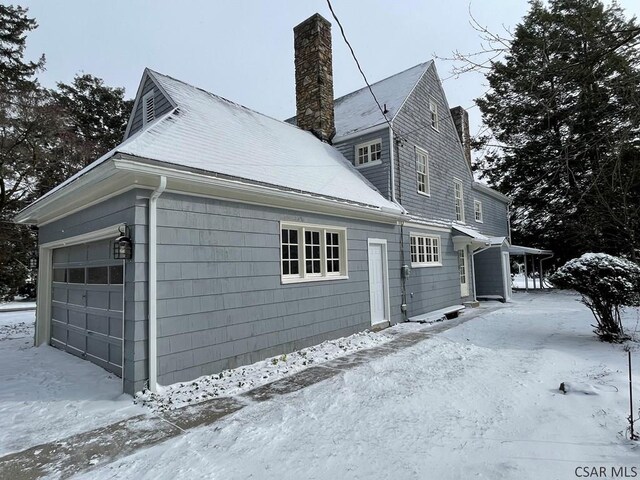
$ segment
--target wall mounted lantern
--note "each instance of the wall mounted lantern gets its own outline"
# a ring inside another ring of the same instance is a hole
[[[113,253],[114,259],[123,259],[127,260],[132,258],[132,242],[129,235],[129,228],[125,225],[119,228],[120,236],[115,239],[113,245]]]

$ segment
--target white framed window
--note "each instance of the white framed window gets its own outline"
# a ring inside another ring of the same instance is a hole
[[[431,119],[431,125],[434,130],[439,131],[439,118],[437,105],[434,100],[431,99],[429,102],[429,107]]]
[[[475,221],[479,223],[483,223],[483,215],[482,202],[478,200],[474,200],[474,213]]]
[[[441,242],[439,236],[414,234],[410,234],[410,254],[412,267],[441,266],[441,252],[440,248]]]
[[[368,166],[381,163],[382,145],[380,138],[369,142],[359,144],[355,146],[355,167],[361,167]]]
[[[464,202],[463,185],[460,180],[454,180],[454,189],[455,209],[456,221],[464,222],[465,218],[464,213]]]
[[[430,194],[429,163],[428,153],[416,146],[416,166],[417,188],[418,193],[423,194],[429,196]]]
[[[281,222],[281,275],[282,283],[294,283],[298,282],[348,278],[347,265],[347,237],[345,228],[328,226],[285,222]]]
[[[144,95],[142,101],[142,107],[143,111],[142,114],[143,126],[151,122],[155,119],[155,92],[156,91],[152,90]]]

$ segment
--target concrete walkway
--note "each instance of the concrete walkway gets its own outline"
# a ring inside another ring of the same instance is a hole
[[[177,436],[192,428],[209,425],[255,402],[260,402],[296,391],[340,374],[345,371],[380,357],[389,355],[500,307],[492,303],[480,308],[469,311],[459,318],[426,326],[420,330],[407,333],[398,333],[397,337],[385,344],[340,357],[246,392],[238,396],[218,398],[158,415],[153,414],[136,416],[101,428],[85,432],[57,441],[37,446],[0,458],[0,479],[24,480],[42,478],[67,478],[78,473],[132,454],[139,449],[149,447]]]

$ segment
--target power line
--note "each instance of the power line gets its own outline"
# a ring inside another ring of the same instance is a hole
[[[347,38],[343,27],[340,21],[336,15],[334,11],[330,0],[327,1],[328,6],[334,19],[340,28],[341,34],[345,42],[349,49],[358,69],[362,76],[382,115],[386,122],[395,135],[395,132],[391,123],[387,117],[385,111],[384,111],[371,87],[351,45]]]

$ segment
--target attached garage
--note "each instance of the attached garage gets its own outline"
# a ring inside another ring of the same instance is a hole
[[[50,340],[51,345],[89,361],[121,377],[123,361],[123,289],[124,269],[123,262],[112,258],[111,243],[108,239],[95,242],[54,249],[52,253]]]

